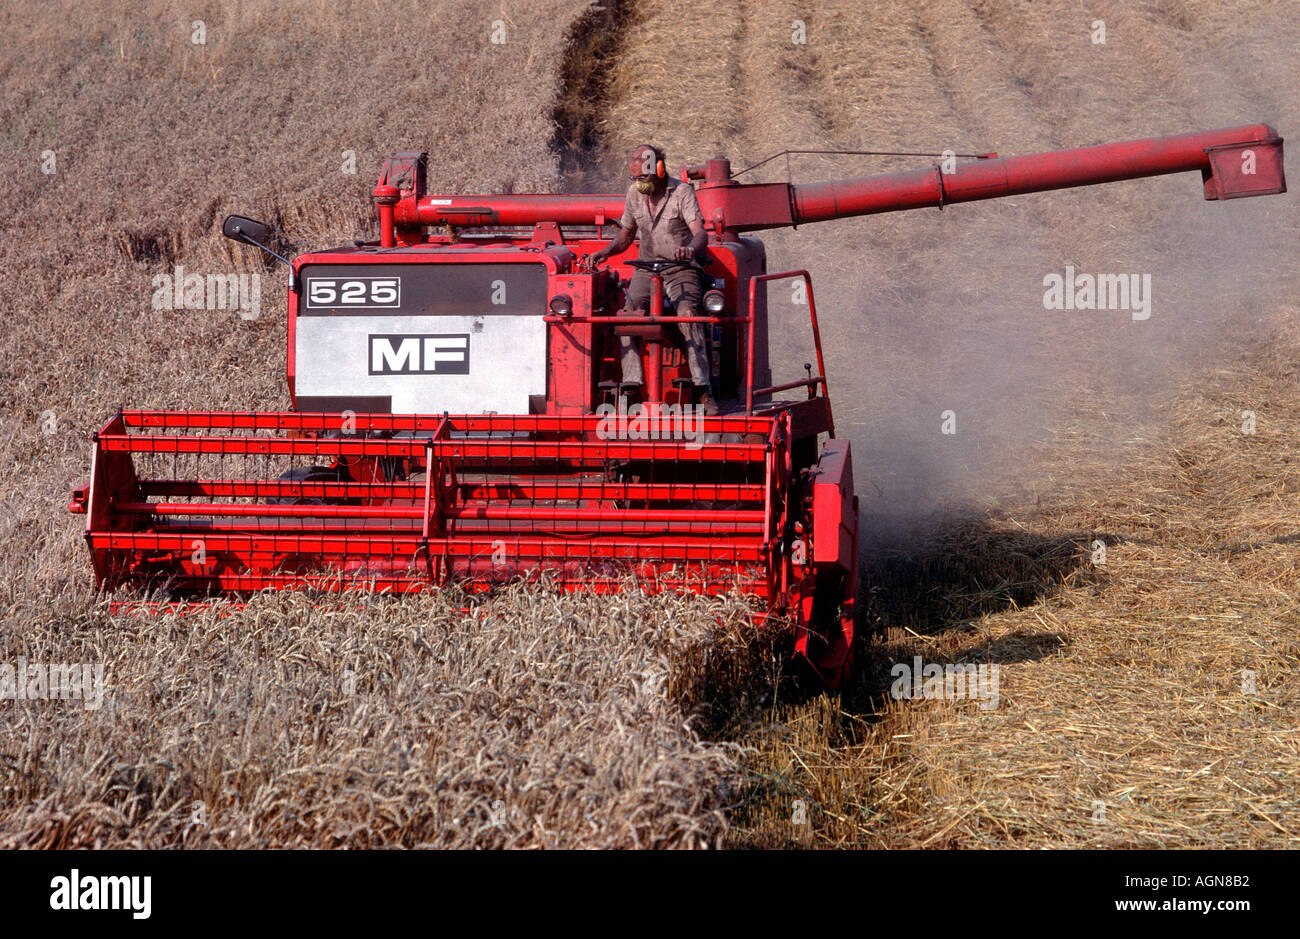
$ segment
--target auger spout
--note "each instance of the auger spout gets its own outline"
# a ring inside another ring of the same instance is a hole
[[[1174,135],[1021,156],[958,163],[947,173],[942,166],[893,174],[793,186],[794,222],[800,224],[839,218],[944,205],[1198,170],[1202,173],[1206,200],[1285,193],[1282,140],[1267,123],[1239,127]]]
[[[996,156],[893,173],[804,184],[774,183],[746,184],[732,179],[729,161],[720,158],[685,170],[684,177],[700,182],[696,195],[706,222],[717,237],[729,240],[742,233],[858,216],[931,207],[1183,172],[1200,171],[1208,201],[1284,193],[1283,140],[1269,124],[1256,124],[1003,158]],[[421,185],[403,189],[392,214],[399,242],[420,240],[420,226],[440,225],[457,227],[526,226],[547,223],[563,225],[601,225],[617,220],[622,211],[622,194],[425,195]]]

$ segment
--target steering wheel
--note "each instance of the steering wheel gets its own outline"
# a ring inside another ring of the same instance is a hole
[[[661,274],[670,269],[682,267],[687,267],[702,270],[695,261],[684,261],[665,259],[632,259],[625,262],[631,267],[652,273]]]

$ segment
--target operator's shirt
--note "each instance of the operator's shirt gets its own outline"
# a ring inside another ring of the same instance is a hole
[[[625,201],[625,210],[619,225],[626,231],[634,231],[639,240],[639,258],[643,260],[660,259],[672,259],[677,248],[690,245],[692,237],[688,223],[703,219],[693,187],[670,177],[666,181],[666,189],[652,214],[649,203],[650,197],[637,191],[635,184],[629,187]]]

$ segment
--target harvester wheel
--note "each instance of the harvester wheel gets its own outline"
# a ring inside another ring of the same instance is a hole
[[[860,608],[851,597],[846,597],[847,575],[840,571],[824,573],[818,576],[814,594],[810,641],[805,653],[825,682],[832,687],[839,687],[851,674],[856,644],[859,640],[857,629],[861,625]],[[851,612],[845,607],[853,603]]]

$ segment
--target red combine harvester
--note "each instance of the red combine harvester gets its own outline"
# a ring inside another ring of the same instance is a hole
[[[696,416],[674,311],[657,295],[648,318],[617,318],[636,247],[592,271],[585,259],[607,243],[600,230],[623,214],[623,195],[442,196],[426,193],[426,154],[402,152],[388,160],[375,190],[380,240],[294,257],[288,297],[288,412],[121,411],[95,435],[90,482],[75,493],[70,509],[87,515],[86,537],[101,590],[135,587],[173,598],[247,594],[267,588],[422,590],[457,580],[475,589],[546,570],[569,589],[617,590],[633,574],[647,589],[718,593],[739,587],[793,622],[795,655],[834,685],[850,665],[858,607],[858,515],[849,444],[835,433],[811,280],[806,270],[768,272],[763,243],[746,233],[826,220],[1199,170],[1207,200],[1285,192],[1282,141],[1270,126],[1255,125],[1010,158],[990,154],[950,166],[807,185],[738,183],[724,158],[686,169],[709,230],[704,307],[718,416]],[[804,281],[817,370],[774,376],[769,362],[767,285],[794,278]],[[619,335],[641,337],[646,379],[645,408],[628,413],[619,394]],[[224,234],[268,250],[266,226],[232,215]]]

